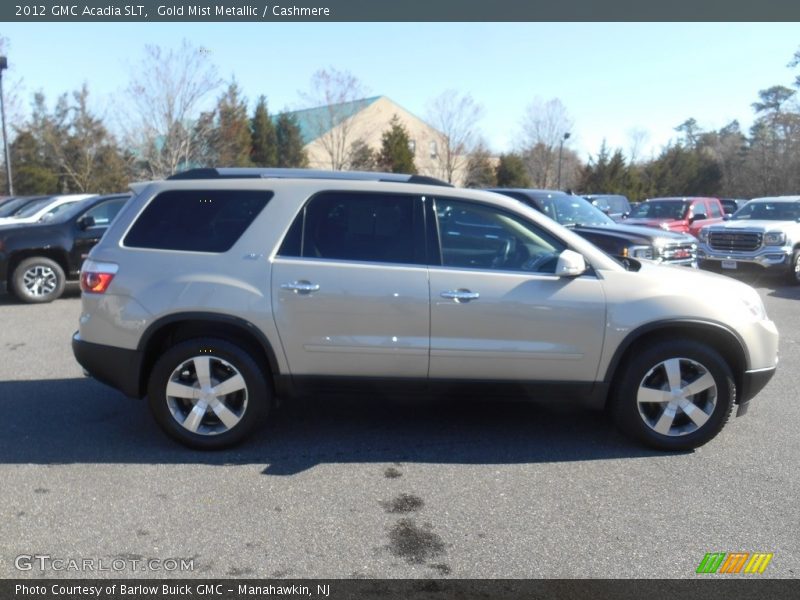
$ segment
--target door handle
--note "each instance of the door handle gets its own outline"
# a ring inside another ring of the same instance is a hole
[[[297,294],[306,294],[320,290],[319,284],[315,284],[305,280],[301,280],[288,283],[281,284],[281,289],[293,291]]]
[[[445,291],[441,292],[440,296],[444,298],[451,299],[458,303],[465,303],[470,301],[479,299],[480,295],[478,292],[473,292],[467,289],[461,289]]]

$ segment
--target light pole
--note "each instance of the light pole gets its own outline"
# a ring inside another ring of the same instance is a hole
[[[13,189],[11,168],[10,155],[8,141],[4,104],[4,99],[2,83],[2,72],[8,68],[7,60],[7,56],[0,56],[0,113],[2,120],[2,129],[5,161],[8,195],[13,196]]]
[[[569,138],[571,134],[569,132],[565,132],[562,139],[560,140],[559,151],[558,164],[557,185],[557,189],[561,189],[561,178],[562,162],[563,146],[565,141]]]

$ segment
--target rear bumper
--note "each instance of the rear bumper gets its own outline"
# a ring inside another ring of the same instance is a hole
[[[142,352],[87,342],[81,339],[77,331],[73,336],[72,341],[73,353],[77,361],[91,377],[116,389],[130,397],[139,398],[143,396],[140,376],[142,360]]]

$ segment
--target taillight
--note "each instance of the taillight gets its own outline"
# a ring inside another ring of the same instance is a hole
[[[118,270],[118,265],[113,263],[105,263],[86,260],[82,266],[80,280],[80,287],[83,292],[102,294],[106,291]]]

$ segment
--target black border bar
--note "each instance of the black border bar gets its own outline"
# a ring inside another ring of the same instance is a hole
[[[653,2],[642,0],[568,0],[557,2],[550,0],[209,0],[64,0],[12,0],[0,3],[0,20],[11,22],[295,22],[477,22],[564,21],[568,22],[703,21],[800,21],[800,3],[787,0],[676,0]]]
[[[81,600],[93,598],[100,600],[164,600],[198,598],[221,600],[263,600],[273,598],[327,600],[395,599],[400,600],[496,600],[573,599],[590,598],[594,600],[694,600],[780,600],[800,597],[800,579],[763,579],[758,574],[744,577],[700,576],[695,579],[671,580],[593,580],[589,579],[517,580],[475,580],[453,579],[425,580],[388,579],[327,580],[305,579],[290,580],[134,579],[26,579],[0,580],[0,597],[4,600]],[[262,593],[251,593],[246,589],[251,587]]]

